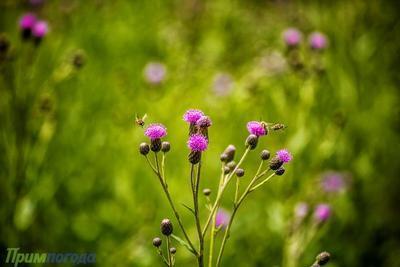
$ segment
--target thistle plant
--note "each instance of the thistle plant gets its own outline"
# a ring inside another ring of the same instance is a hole
[[[196,238],[190,237],[181,219],[180,214],[170,193],[165,172],[167,152],[171,149],[170,143],[161,140],[167,136],[167,130],[165,126],[159,123],[151,124],[144,130],[145,135],[150,139],[150,143],[141,143],[138,150],[146,159],[149,166],[159,181],[174,215],[183,236],[182,238],[172,233],[172,223],[163,219],[161,231],[166,237],[166,258],[161,246],[163,241],[159,238],[154,238],[153,243],[166,266],[174,266],[176,249],[171,247],[171,238],[177,241],[196,257],[198,266],[220,266],[226,245],[231,233],[232,225],[240,207],[250,194],[264,185],[274,177],[283,175],[285,171],[284,165],[292,160],[292,156],[286,149],[278,150],[271,159],[271,153],[264,148],[259,155],[259,165],[255,172],[243,169],[242,165],[252,151],[256,149],[259,143],[259,139],[267,135],[271,131],[275,131],[280,128],[273,124],[251,120],[247,125],[248,135],[244,143],[245,151],[235,163],[236,148],[233,144],[229,145],[220,156],[221,166],[221,171],[218,188],[215,194],[208,188],[203,189],[203,194],[206,199],[208,215],[203,219],[200,214],[199,198],[202,168],[202,158],[208,148],[209,142],[208,130],[212,125],[211,119],[199,110],[191,109],[184,114],[183,118],[188,124],[189,136],[187,142],[188,152],[188,161],[190,165],[190,190],[193,200],[193,206],[185,205],[193,215],[196,232]],[[221,202],[230,183],[234,186],[234,194],[233,205],[229,211],[221,207]],[[222,231],[220,247],[215,247],[217,234]],[[253,177],[245,184],[244,175]],[[205,252],[206,240],[209,244]],[[166,232],[165,224],[169,226]]]

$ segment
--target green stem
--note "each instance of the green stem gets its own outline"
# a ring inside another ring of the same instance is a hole
[[[168,235],[166,238],[167,243],[166,241],[167,247],[168,262],[168,266],[171,267],[172,267],[172,258],[170,250],[170,238]]]
[[[214,212],[216,212],[216,210],[222,197],[223,193],[226,188],[227,185],[236,171],[240,166],[246,157],[248,153],[250,150],[249,146],[245,151],[242,157],[234,169],[227,177],[221,187],[219,194],[217,194],[217,196],[213,206],[204,226],[202,233],[203,237],[204,237],[213,216]]]
[[[198,194],[200,181],[201,167],[201,160],[198,164],[197,171],[196,175],[194,175],[194,166],[192,163],[191,168],[191,177],[193,193],[194,209],[194,213],[197,231],[198,232],[199,244],[198,262],[199,266],[200,267],[204,266],[203,252],[204,250],[204,239],[201,231],[201,227],[199,215]]]

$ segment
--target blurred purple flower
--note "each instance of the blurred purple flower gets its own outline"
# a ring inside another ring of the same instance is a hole
[[[218,227],[224,228],[228,226],[230,219],[230,215],[227,211],[223,209],[219,209],[217,212],[216,216],[215,225],[218,229]]]
[[[231,75],[230,75],[226,73],[219,73],[214,77],[213,86],[214,93],[218,96],[225,96],[229,94],[232,90],[233,86],[234,83],[232,78]]]
[[[19,26],[21,29],[22,30],[32,30],[37,20],[36,16],[32,13],[26,13],[20,18],[19,22]]]
[[[154,84],[158,84],[162,82],[165,78],[166,76],[166,68],[164,64],[157,62],[150,62],[145,66],[144,73],[145,78],[149,83]]]
[[[322,189],[326,192],[338,192],[342,191],[346,188],[347,184],[346,185],[345,177],[342,173],[336,172],[328,172],[324,174],[323,174],[321,182]]]
[[[314,212],[314,218],[319,222],[323,222],[327,220],[328,220],[331,215],[331,209],[330,205],[323,203],[318,205],[317,205]]]
[[[34,25],[32,31],[32,35],[37,38],[42,38],[46,36],[48,32],[48,25],[46,21],[37,21]]]
[[[285,42],[287,46],[291,47],[295,47],[299,45],[302,40],[302,34],[298,29],[294,28],[289,28],[284,31],[283,36]]]
[[[326,36],[322,33],[318,32],[313,32],[309,37],[309,43],[312,49],[317,50],[322,50],[326,48],[327,44],[327,40]]]
[[[309,209],[309,205],[305,202],[301,202],[297,203],[294,210],[295,216],[296,218],[301,219],[307,216]]]

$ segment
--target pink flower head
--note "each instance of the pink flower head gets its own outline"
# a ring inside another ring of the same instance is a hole
[[[257,136],[257,137],[262,136],[267,134],[265,127],[259,122],[255,121],[251,121],[247,123],[247,129],[251,135],[252,134],[253,134]]]
[[[323,175],[321,182],[322,189],[326,192],[339,192],[345,189],[346,187],[346,183],[345,178],[342,173],[334,172],[328,172]]]
[[[287,151],[289,150],[283,149],[278,151],[277,150],[276,156],[277,154],[278,159],[284,163],[287,163],[292,160],[292,155]]]
[[[283,36],[285,42],[288,46],[293,47],[298,46],[302,40],[302,34],[298,29],[294,28],[289,28],[284,31]]]
[[[317,221],[322,222],[328,220],[331,215],[331,209],[330,205],[326,204],[319,204],[315,209],[314,213],[314,217]]]
[[[230,219],[230,214],[226,211],[223,209],[219,209],[217,212],[216,216],[215,225],[218,229],[218,227],[224,228],[228,226]]]
[[[189,123],[194,124],[203,116],[204,116],[204,114],[201,110],[195,109],[189,109],[191,110],[187,110],[183,117],[184,120]]]
[[[305,217],[308,214],[309,208],[308,204],[304,202],[300,202],[296,204],[294,212],[295,212],[295,217],[300,219]]]
[[[211,126],[212,124],[212,123],[211,119],[207,116],[202,116],[196,121],[196,125],[202,128],[207,128]]]
[[[208,141],[207,140],[203,135],[199,134],[195,134],[191,136],[190,137],[187,143],[188,147],[191,151],[200,152],[201,152],[207,149],[208,145]]]
[[[32,30],[37,20],[36,16],[32,13],[26,13],[20,18],[19,23],[19,27],[23,30]]]
[[[47,22],[43,21],[37,21],[34,25],[32,31],[32,35],[35,37],[39,38],[43,38],[48,32],[48,26]]]
[[[145,135],[151,139],[152,140],[158,139],[162,138],[167,135],[167,130],[164,125],[157,123],[155,124],[150,124],[145,131]]]
[[[309,43],[312,49],[319,50],[323,50],[327,45],[327,40],[326,36],[322,33],[318,32],[315,32],[311,34],[309,38]]]
[[[160,83],[165,79],[166,75],[166,68],[164,64],[157,62],[151,62],[147,64],[144,70],[144,75],[146,79],[149,83],[155,84],[159,84]]]

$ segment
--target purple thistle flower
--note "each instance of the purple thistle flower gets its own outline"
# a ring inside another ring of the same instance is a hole
[[[304,202],[300,202],[298,203],[297,203],[294,210],[295,216],[295,217],[301,219],[308,215],[309,208],[308,204]]]
[[[343,174],[342,174],[338,172],[328,172],[323,175],[321,182],[322,189],[326,192],[338,192],[344,190],[346,186],[345,178],[344,178]]]
[[[37,21],[34,25],[32,31],[32,35],[37,38],[43,38],[48,32],[48,25],[46,21]]]
[[[314,218],[319,222],[323,222],[327,220],[328,220],[331,215],[331,209],[330,205],[323,203],[324,204],[319,204],[315,209],[314,214]]]
[[[302,40],[302,34],[298,29],[294,28],[289,28],[284,31],[283,36],[285,42],[287,46],[291,47],[295,47],[299,45]]]
[[[327,40],[326,36],[322,33],[318,32],[313,32],[309,37],[309,43],[312,49],[318,50],[322,50],[326,48],[327,44]]]
[[[277,151],[276,155],[281,162],[286,163],[287,163],[292,160],[292,155],[287,151],[289,150],[283,149],[278,151]]]
[[[257,137],[261,136],[266,135],[267,132],[265,128],[260,122],[255,121],[251,121],[247,123],[247,129],[251,135],[252,134],[253,134],[257,136]]]
[[[215,225],[218,229],[218,227],[224,228],[228,226],[230,220],[230,216],[231,217],[229,213],[223,209],[219,209],[217,212],[216,216]]]
[[[233,87],[233,81],[232,76],[226,73],[218,73],[214,78],[213,85],[214,93],[218,96],[227,96],[231,91]]]
[[[152,84],[158,84],[162,82],[165,79],[166,75],[166,68],[164,64],[157,62],[149,62],[145,67],[144,71],[144,75],[147,81]]]
[[[191,124],[195,124],[204,114],[201,110],[195,109],[191,109],[187,110],[183,117],[183,119],[187,122]]]
[[[26,13],[20,18],[19,22],[19,26],[21,29],[22,30],[32,30],[37,20],[36,16],[32,13]]]
[[[150,124],[145,131],[145,135],[151,139],[152,140],[158,139],[162,138],[167,135],[167,130],[164,125],[157,123],[155,124]]]
[[[207,138],[200,134],[195,134],[191,136],[190,137],[187,143],[188,147],[191,151],[197,152],[201,152],[207,149],[208,145],[208,143]]]
[[[196,125],[199,127],[203,128],[207,128],[211,126],[212,125],[212,121],[211,120],[208,116],[202,116],[196,121]]]

